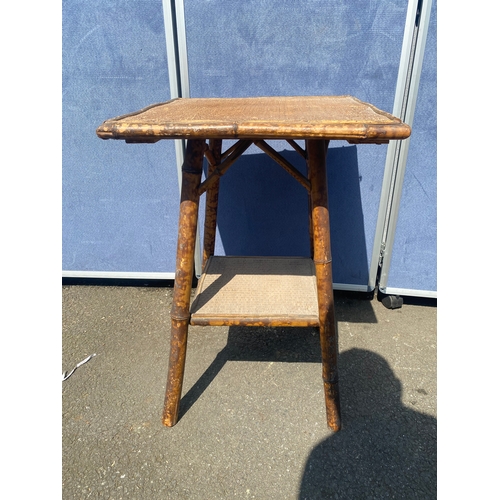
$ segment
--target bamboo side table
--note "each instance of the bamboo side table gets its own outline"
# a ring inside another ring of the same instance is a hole
[[[338,343],[334,314],[326,162],[327,145],[330,140],[345,140],[351,143],[384,143],[409,137],[411,128],[395,117],[351,96],[309,96],[305,97],[205,98],[176,99],[105,121],[97,130],[97,135],[104,139],[122,139],[130,143],[153,143],[163,139],[187,139],[185,160],[183,165],[174,292],[171,314],[171,343],[163,422],[168,427],[177,423],[182,387],[189,325],[310,326],[319,328],[322,359],[322,369],[328,426],[334,431],[341,429],[337,365]],[[228,257],[214,256],[219,179],[252,143],[269,155],[308,191],[311,251],[310,258]],[[194,302],[190,304],[200,195],[206,193],[206,206],[202,272]],[[306,177],[267,143],[266,139],[286,139],[306,162],[307,173]],[[205,157],[209,165],[207,178],[202,182],[202,166]],[[235,144],[222,152],[223,139],[238,140]],[[305,140],[304,149],[295,140]],[[298,298],[290,290],[301,290]]]

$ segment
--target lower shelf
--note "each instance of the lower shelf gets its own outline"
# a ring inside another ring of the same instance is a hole
[[[225,257],[216,256],[210,258],[199,281],[196,295],[191,307],[191,325],[229,325],[270,326],[319,326],[319,320],[317,290],[314,265],[311,259],[299,257]]]

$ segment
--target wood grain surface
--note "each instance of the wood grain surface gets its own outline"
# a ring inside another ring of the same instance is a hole
[[[394,116],[352,96],[292,96],[287,97],[219,98],[181,98],[153,105],[136,112],[105,121],[97,130],[97,135],[104,139],[123,139],[129,142],[155,142],[161,139],[183,138],[224,139],[320,139],[347,140],[351,142],[381,143],[394,139],[406,139],[411,133],[410,127]]]

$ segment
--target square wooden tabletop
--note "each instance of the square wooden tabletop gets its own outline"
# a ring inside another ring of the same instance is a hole
[[[393,139],[406,139],[411,133],[410,127],[394,116],[352,96],[291,96],[285,97],[213,98],[180,98],[149,106],[139,111],[107,120],[97,130],[97,135],[104,139],[122,139],[128,142],[155,142],[162,139],[295,139],[319,139],[346,140],[353,143],[383,143]]]

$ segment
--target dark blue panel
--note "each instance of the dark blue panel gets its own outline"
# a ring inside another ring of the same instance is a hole
[[[437,141],[436,52],[436,4],[432,9],[414,120],[404,181],[392,255],[388,278],[387,287],[392,288],[427,291],[437,291]]]
[[[353,95],[386,111],[392,112],[408,2],[352,0],[303,0],[291,2],[272,0],[250,0],[243,2],[224,0],[184,0],[185,6],[190,86],[190,96],[195,97],[225,97],[268,95]],[[387,147],[364,145],[353,148],[342,142],[329,144],[331,151],[342,146],[346,151],[337,153],[339,162],[329,168],[330,197],[332,208],[332,248],[334,259],[334,279],[335,283],[367,285],[368,281],[368,265],[373,246]],[[240,208],[230,224],[219,226],[220,239],[216,248],[221,254],[230,252],[234,246],[226,247],[233,237],[229,230],[237,231],[243,244],[236,248],[240,253],[256,252],[264,242],[268,242],[265,251],[270,254],[295,253],[303,250],[305,243],[291,244],[291,233],[277,241],[273,236],[274,225],[268,220],[274,214],[266,212],[264,201],[251,209],[258,211],[254,216]],[[250,195],[259,196],[270,186],[287,185],[278,167],[260,175],[267,161],[257,148],[251,148],[247,153],[244,187]],[[284,210],[284,218],[290,218],[288,231],[296,227],[298,233],[303,233],[303,223],[298,220],[299,192],[295,207]],[[236,180],[228,181],[223,189],[236,189]],[[280,143],[275,149],[291,150],[287,143]],[[340,160],[354,154],[355,160],[342,164]],[[241,197],[240,193],[220,196]]]
[[[170,99],[163,15],[161,0],[63,0],[63,270],[71,271],[174,272],[179,193],[173,142],[164,141],[153,145],[128,145],[121,141],[103,141],[96,136],[95,129],[106,119],[137,110],[152,103]]]
[[[216,249],[227,255],[280,256],[310,256],[308,220],[308,199],[306,190],[265,154],[249,154],[242,157],[221,180],[221,190],[219,200],[219,227],[221,246]],[[368,278],[368,263],[366,257],[365,229],[362,210],[357,153],[357,146],[329,149],[326,163],[331,173],[329,177],[329,190],[338,194],[329,198],[331,233],[339,236],[333,241],[332,250],[334,280],[342,269],[356,270],[348,276],[350,284],[366,285]],[[283,156],[305,175],[305,162],[295,152],[283,151]],[[255,178],[264,179],[257,187]],[[343,186],[343,190],[334,190],[339,183]]]

